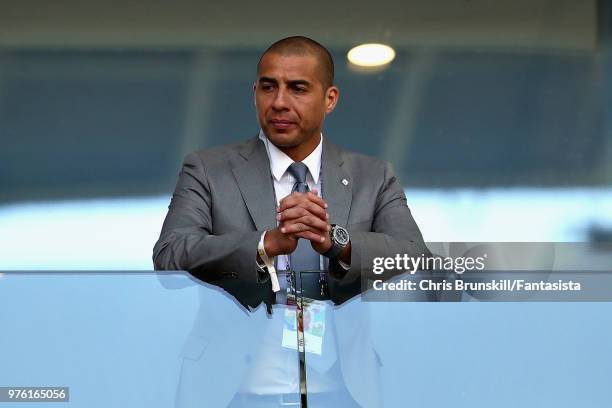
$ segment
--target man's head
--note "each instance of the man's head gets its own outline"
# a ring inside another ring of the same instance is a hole
[[[295,160],[303,160],[319,143],[319,137],[325,116],[333,110],[338,100],[339,91],[333,84],[333,60],[328,50],[318,43],[308,38],[299,36],[282,39],[270,46],[262,55],[258,64],[257,79],[254,86],[257,115],[261,127],[268,138],[277,146]]]
[[[334,64],[332,56],[324,46],[317,42],[307,37],[301,36],[292,36],[280,40],[274,43],[269,47],[264,52],[261,56],[257,66],[257,72],[259,76],[262,60],[268,53],[274,53],[286,56],[303,56],[310,55],[316,58],[320,66],[320,79],[326,89],[333,85],[334,77]]]

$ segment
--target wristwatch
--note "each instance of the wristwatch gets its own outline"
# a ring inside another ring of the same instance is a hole
[[[331,248],[326,252],[322,254],[329,258],[334,258],[347,246],[350,241],[350,237],[348,231],[343,227],[332,223],[330,232],[330,236],[332,244]]]

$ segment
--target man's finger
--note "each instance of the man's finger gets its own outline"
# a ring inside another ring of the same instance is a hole
[[[309,199],[314,202],[320,206],[324,208],[325,208],[329,207],[323,198],[318,196],[318,191],[314,189],[312,190],[306,194]]]
[[[284,221],[311,215],[315,216],[324,221],[328,221],[329,217],[327,213],[324,209],[313,203],[309,202],[310,203],[302,203],[297,205],[293,207],[288,208],[281,212],[277,214],[276,219],[280,221]]]
[[[278,211],[281,212],[288,208],[292,207],[300,203],[311,202],[319,206],[324,209],[327,208],[327,205],[323,199],[319,197],[315,194],[311,192],[305,193],[294,192],[289,195],[285,197],[280,201]]]
[[[325,221],[311,214],[309,214],[304,216],[294,219],[283,222],[282,226],[286,227],[295,223],[300,223],[308,226],[315,229],[320,233],[327,233],[332,227]]]
[[[293,223],[283,224],[281,228],[281,232],[285,234],[293,234],[305,231],[310,231],[320,235],[323,235],[327,233],[327,230],[314,227],[305,223],[299,222],[295,222]]]
[[[315,242],[321,243],[325,241],[325,237],[318,234],[316,234],[310,231],[306,231],[294,234],[295,237],[306,239],[310,241]]]

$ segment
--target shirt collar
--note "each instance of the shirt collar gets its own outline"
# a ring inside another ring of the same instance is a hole
[[[293,162],[293,160],[272,143],[268,139],[265,135],[262,130],[260,130],[259,137],[265,144],[269,159],[272,173],[276,181],[279,181]],[[323,136],[321,133],[321,138],[319,143],[315,149],[302,161],[307,167],[313,179],[315,184],[317,184],[320,176],[321,157],[322,151]]]

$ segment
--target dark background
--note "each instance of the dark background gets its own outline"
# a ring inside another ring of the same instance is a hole
[[[308,8],[274,2],[262,7],[244,5],[253,18],[237,13],[233,5],[180,2],[171,7],[160,2],[128,6],[94,3],[88,10],[75,2],[2,2],[0,9],[0,196],[0,203],[50,199],[166,195],[172,191],[183,155],[191,150],[240,140],[258,133],[253,104],[252,87],[258,55],[273,41],[289,34],[306,34],[328,45],[334,54],[342,101],[326,123],[325,134],[338,145],[391,161],[405,186],[438,189],[473,187],[608,187],[612,180],[611,87],[608,73],[612,70],[610,51],[610,1],[494,2],[466,1],[356,3],[351,7],[312,2]],[[384,70],[362,73],[350,67],[345,54],[351,46],[364,42],[386,42],[397,50],[397,58]]]

